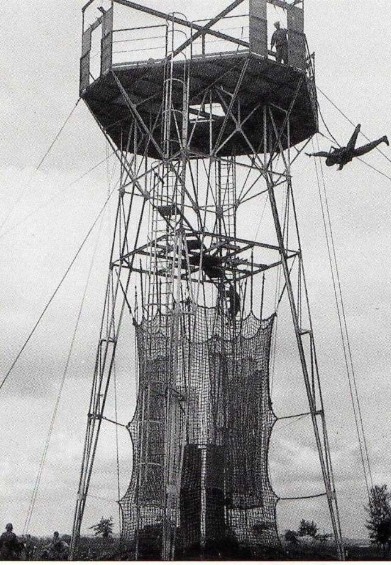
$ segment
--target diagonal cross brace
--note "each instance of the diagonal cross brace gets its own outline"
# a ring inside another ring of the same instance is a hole
[[[230,4],[230,5],[217,15],[213,18],[204,26],[197,30],[195,34],[193,35],[183,43],[176,49],[173,52],[169,57],[173,58],[181,52],[195,40],[199,37],[207,32],[210,32],[210,28],[223,18],[230,12],[243,2],[245,0],[236,0]],[[195,27],[193,23],[192,26]]]
[[[242,84],[249,62],[248,57],[245,61],[243,66],[233,94],[224,118],[224,120],[219,132],[218,137],[215,144],[215,147],[218,148],[220,144],[223,135],[228,121],[230,116],[240,88]]]
[[[132,115],[135,116],[138,121],[141,125],[143,129],[148,135],[150,140],[158,153],[161,160],[164,160],[164,157],[162,149],[157,142],[142,118],[137,109],[135,104],[131,100],[117,75],[112,70],[112,74],[123,97],[124,100]],[[197,207],[197,203],[196,203],[178,175],[177,171],[172,166],[168,160],[169,168],[176,176],[188,198],[195,210]]]
[[[114,2],[134,9],[165,20],[169,19],[173,22],[202,32],[203,34],[205,31],[204,26],[195,23],[176,16],[172,16],[168,14],[136,3],[130,0],[114,0]],[[210,34],[222,39],[229,41],[247,48],[249,48],[249,43],[243,40],[232,37],[224,33],[211,29],[205,30]]]

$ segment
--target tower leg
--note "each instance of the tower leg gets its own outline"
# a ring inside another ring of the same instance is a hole
[[[125,154],[120,153],[121,169],[121,184],[117,209],[106,294],[98,344],[91,392],[82,462],[72,533],[70,556],[71,560],[76,558],[81,527],[97,449],[99,437],[112,375],[114,368],[114,362],[119,333],[124,314],[130,307],[126,296],[129,289],[130,277],[133,268],[134,256],[128,262],[118,261],[118,256],[125,256],[128,249],[138,244],[144,209],[143,204],[134,241],[128,241],[129,226],[134,199],[134,192],[130,195],[126,192],[124,187],[128,184],[132,163],[127,162]]]
[[[310,412],[329,510],[331,522],[339,558],[344,559],[344,553],[334,481],[325,422],[323,404],[320,389],[316,391],[315,387],[319,385],[318,374],[314,380],[310,376],[314,369],[313,364],[308,358],[303,340],[305,335],[309,335],[312,343],[313,333],[308,300],[306,306],[308,310],[310,329],[305,331],[300,324],[302,318],[295,295],[287,258],[288,254],[286,240],[285,240],[275,195],[276,185],[273,164],[277,154],[273,151],[278,150],[279,138],[284,134],[289,135],[289,128],[285,131],[285,124],[289,123],[289,115],[285,118],[283,129],[278,130],[271,109],[264,107],[263,120],[265,151],[265,155],[269,152],[271,143],[267,147],[267,140],[275,138],[275,147],[270,150],[270,157],[265,168],[267,187],[280,254],[282,267],[292,318],[295,335]],[[285,163],[285,172],[288,194],[293,198],[291,187],[291,181],[288,149],[288,159]],[[297,222],[295,217],[296,236],[299,247],[299,260],[302,261],[300,238]],[[321,427],[318,422],[318,416],[321,416]],[[316,354],[311,345],[312,355]],[[318,365],[315,361],[315,370]]]

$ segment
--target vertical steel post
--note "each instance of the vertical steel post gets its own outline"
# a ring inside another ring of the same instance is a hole
[[[330,475],[328,463],[329,457],[327,452],[328,448],[328,444],[322,441],[317,419],[318,411],[316,405],[315,393],[312,391],[311,384],[305,351],[303,343],[303,333],[299,321],[299,316],[287,259],[287,248],[285,244],[277,205],[275,195],[275,185],[273,181],[273,149],[269,147],[270,155],[265,173],[269,198],[279,249],[285,282],[291,313],[296,340],[310,411],[313,428],[325,487],[331,522],[340,560],[344,558],[344,552],[341,533],[338,516],[336,509],[336,496]],[[265,105],[263,113],[264,146],[265,156],[268,149],[266,140],[271,126],[269,115],[269,110]],[[286,171],[288,182],[290,184],[289,166]],[[288,146],[291,144],[288,139]]]

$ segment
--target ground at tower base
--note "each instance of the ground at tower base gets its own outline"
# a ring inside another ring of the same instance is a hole
[[[289,530],[280,536],[281,548],[272,550],[266,547],[264,552],[261,551],[257,560],[278,561],[335,561],[337,557],[334,545],[327,534],[318,536],[318,540],[309,536],[298,537],[293,542]],[[82,561],[124,561],[133,560],[134,550],[131,545],[121,542],[119,538],[114,535],[106,538],[89,536],[81,536],[79,550],[75,560]],[[254,559],[232,541],[228,541],[219,547],[215,544],[202,550],[195,547],[186,556],[178,557],[178,560],[215,561],[238,560],[249,560]],[[57,556],[52,555],[49,550],[52,540],[52,536],[35,536],[32,533],[29,544],[24,536],[18,536],[21,548],[12,560],[35,561],[54,561],[62,560]],[[390,551],[376,545],[371,545],[369,539],[345,539],[345,560],[352,561],[390,560]],[[160,559],[159,550],[155,543],[148,543],[148,539],[144,539],[144,556],[138,560],[156,561]],[[70,541],[70,534],[60,534],[60,539],[68,545]],[[32,547],[32,551],[28,549],[28,545]]]

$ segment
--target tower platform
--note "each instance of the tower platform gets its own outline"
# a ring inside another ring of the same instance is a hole
[[[315,86],[314,81],[307,71],[273,61],[250,51],[240,52],[226,52],[205,56],[197,56],[188,61],[174,60],[173,76],[180,80],[184,74],[184,65],[190,65],[190,86],[189,91],[190,105],[189,128],[192,133],[189,148],[190,154],[195,157],[209,154],[210,132],[212,127],[212,139],[216,139],[225,120],[224,110],[221,106],[217,116],[209,111],[200,112],[199,108],[205,92],[209,90],[212,106],[221,104],[221,94],[229,95],[234,92],[243,71],[243,74],[237,94],[240,101],[240,124],[229,117],[225,124],[225,139],[233,134],[215,156],[253,154],[245,136],[257,152],[263,152],[261,125],[263,109],[266,105],[281,109],[281,125],[289,108],[293,105],[290,117],[290,146],[296,145],[316,133],[318,129]],[[163,136],[162,128],[161,109],[164,84],[164,61],[149,61],[114,65],[108,71],[81,91],[81,95],[100,125],[119,149],[127,139],[132,118],[126,99],[117,84],[114,74],[118,77],[129,99],[136,105],[138,113],[153,132],[153,137],[160,143]],[[141,143],[136,152],[158,159],[159,155],[152,143]],[[173,82],[173,99],[182,97],[182,89]],[[288,139],[281,139],[283,149],[288,147]]]

